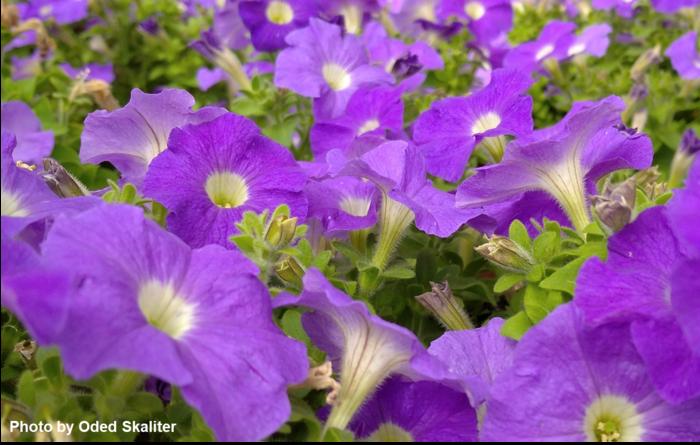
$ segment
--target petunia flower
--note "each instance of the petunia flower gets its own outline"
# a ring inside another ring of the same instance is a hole
[[[372,315],[364,303],[354,300],[337,289],[316,269],[309,269],[303,279],[303,293],[298,297],[288,294],[275,298],[274,307],[297,305],[311,309],[301,317],[304,328],[316,346],[324,351],[333,363],[333,369],[340,369],[340,389],[326,423],[327,428],[332,427],[343,429],[348,425],[361,405],[389,375],[401,374],[414,379],[442,379],[445,373],[443,365],[428,353],[411,331]]]
[[[434,102],[430,109],[421,114],[414,125],[413,138],[426,159],[426,164],[430,173],[450,181],[457,181],[463,174],[474,147],[483,140],[488,139],[487,148],[496,161],[503,156],[505,141],[496,137],[505,135],[522,136],[532,132],[532,99],[524,94],[532,83],[530,77],[515,70],[499,69],[492,72],[490,84],[473,94],[465,97],[453,97]]]
[[[387,380],[359,410],[348,428],[355,433],[357,438],[383,442],[405,441],[414,442],[477,442],[477,424],[475,412],[465,394],[437,382],[427,381],[412,382],[397,376]]]
[[[12,153],[14,160],[34,165],[41,165],[44,158],[50,156],[54,143],[54,134],[50,131],[42,131],[41,123],[31,108],[21,101],[11,101],[2,104],[1,125],[3,131],[13,134],[16,139],[16,146]]]
[[[672,403],[678,403],[700,396],[700,384],[696,377],[700,371],[700,350],[683,331],[678,319],[688,315],[682,308],[692,306],[700,293],[700,283],[694,271],[700,263],[700,245],[680,239],[674,234],[674,225],[663,207],[655,207],[644,212],[632,223],[609,239],[607,262],[594,257],[584,264],[579,274],[575,291],[575,304],[580,307],[588,322],[595,325],[611,321],[622,320],[631,323],[631,337],[648,369],[650,379],[662,397]],[[693,219],[700,216],[697,197],[688,200],[698,189],[690,192],[673,205],[685,207]]]
[[[407,35],[419,38],[425,36],[425,28],[421,26],[420,21],[433,23],[437,24],[438,20],[437,15],[437,6],[440,0],[404,0],[399,11],[391,11],[391,15],[392,21],[402,35]]]
[[[80,21],[88,16],[88,0],[29,0],[25,7],[23,7],[20,14],[23,20],[31,18],[37,18],[43,21],[53,19],[58,25],[64,25]]]
[[[256,125],[248,119],[231,113],[227,113],[209,122],[173,130],[168,143],[168,149],[152,161],[143,184],[143,194],[162,202],[169,211],[168,228],[193,247],[200,247],[213,242],[233,249],[227,238],[236,231],[235,223],[239,221],[245,211],[261,212],[266,209],[274,210],[280,204],[289,204],[293,215],[302,218],[306,215],[307,205],[303,192],[305,176],[288,150],[262,135]]]
[[[648,137],[641,133],[630,134],[621,127],[620,115],[625,106],[622,100],[614,95],[596,102],[577,102],[560,122],[551,127],[537,130],[510,143],[502,161],[498,164],[477,168],[474,174],[461,184],[457,193],[457,206],[479,211],[494,223],[490,229],[502,234],[514,218],[527,222],[533,217],[546,216],[560,221],[559,205],[571,224],[578,230],[583,230],[591,221],[588,202],[589,193],[594,191],[595,182],[604,175],[616,170],[628,168],[644,169],[650,166],[653,153],[652,145]]]
[[[578,36],[572,36],[572,40],[567,49],[567,55],[571,57],[583,54],[587,54],[597,57],[601,57],[605,55],[609,44],[609,34],[613,31],[609,24],[604,23],[587,26]]]
[[[517,345],[512,367],[495,378],[480,435],[481,441],[575,441],[579,442],[694,441],[700,439],[700,426],[696,420],[700,408],[700,397],[679,405],[667,404],[655,391],[647,375],[647,368],[635,349],[627,323],[613,323],[594,328],[587,327],[579,310],[570,303],[558,308],[536,326],[530,329]]]
[[[700,0],[651,0],[652,7],[658,12],[667,14],[674,13],[678,11],[683,8],[689,8],[700,5]]]
[[[326,17],[331,18],[338,16],[342,18],[342,25],[345,32],[352,34],[358,35],[362,33],[365,19],[370,14],[379,10],[379,5],[378,0],[325,0],[319,3],[321,11]]]
[[[687,177],[685,181],[686,188],[674,191],[674,196],[668,204],[668,213],[675,235],[684,246],[690,251],[690,255],[696,257],[700,257],[700,234],[695,225],[694,218],[698,216],[698,212],[700,208],[700,162],[697,157],[690,167]],[[699,145],[694,148],[700,150],[700,141],[696,138],[695,143]]]
[[[347,150],[356,138],[366,135],[378,135],[383,136],[388,132],[399,134],[403,127],[403,104],[401,98],[401,90],[386,86],[378,86],[374,87],[363,87],[357,90],[351,97],[345,110],[342,115],[334,119],[316,121],[310,131],[311,147],[316,158],[322,157],[329,151],[333,149]]]
[[[476,408],[488,400],[490,391],[494,380],[511,366],[516,342],[501,335],[500,331],[504,322],[502,318],[494,318],[481,328],[447,332],[432,342],[428,351],[448,366],[449,370],[457,379],[461,380]]]
[[[635,13],[635,9],[637,0],[593,0],[592,5],[593,9],[604,10],[609,10],[614,9],[617,14],[622,17],[629,19],[633,17]]]
[[[142,182],[149,165],[156,156],[166,149],[169,135],[173,129],[180,126],[208,121],[227,112],[224,108],[206,107],[193,112],[194,98],[184,90],[167,89],[155,94],[147,94],[138,89],[132,89],[130,102],[122,108],[111,112],[100,110],[90,113],[85,120],[85,125],[81,138],[80,158],[82,163],[93,163],[110,162],[120,171],[124,180],[138,184]]]
[[[213,246],[194,250],[150,220],[136,207],[105,204],[70,218],[61,218],[56,221],[42,247],[44,259],[51,264],[62,265],[74,282],[69,291],[57,297],[67,312],[60,331],[41,342],[59,346],[65,371],[76,379],[86,379],[105,369],[124,369],[150,374],[179,386],[184,399],[200,412],[220,441],[253,441],[265,438],[286,421],[290,413],[286,386],[304,381],[308,368],[304,345],[285,336],[273,322],[269,294],[257,277],[258,269],[240,253]],[[60,323],[51,312],[43,311],[43,318],[32,320],[33,328]],[[47,308],[56,305],[56,296],[43,300]],[[21,310],[24,290],[15,287]],[[39,283],[43,274],[39,271],[34,278]]]
[[[316,16],[316,3],[303,0],[268,0],[256,1],[246,0],[239,3],[239,11],[242,21],[250,31],[253,45],[258,51],[275,51],[286,47],[285,38],[291,31],[306,26],[310,17]]]
[[[554,20],[546,25],[535,40],[521,44],[510,51],[505,57],[503,63],[504,67],[519,70],[523,72],[530,73],[540,70],[544,61],[551,58],[560,61],[568,57],[569,43],[576,27],[573,23]]]
[[[685,34],[676,40],[667,48],[665,53],[671,60],[671,64],[682,79],[696,79],[700,78],[700,53],[697,49],[696,43],[698,38],[698,33],[692,31]]]
[[[76,68],[67,63],[63,63],[58,66],[71,78],[77,78],[79,75],[84,76],[84,80],[101,80],[108,83],[112,83],[114,80],[114,74],[112,64],[106,64],[90,63],[82,67]]]
[[[513,23],[513,10],[510,0],[442,0],[437,11],[439,19],[445,20],[452,16],[467,20],[469,30],[476,36],[477,40],[485,43],[493,39],[503,33],[508,33],[512,27]]]
[[[350,97],[360,87],[368,84],[389,83],[392,77],[382,69],[369,64],[367,55],[358,37],[351,35],[342,35],[340,27],[311,17],[307,28],[294,31],[288,35],[286,41],[291,46],[281,51],[276,60],[274,82],[278,87],[287,88],[303,96],[315,98],[315,117],[322,119],[332,119],[342,114]]]

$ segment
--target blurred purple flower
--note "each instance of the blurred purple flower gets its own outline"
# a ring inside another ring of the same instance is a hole
[[[114,80],[114,74],[112,64],[106,64],[90,63],[82,67],[76,68],[67,63],[63,63],[58,65],[69,77],[74,78],[80,75],[85,75],[85,80],[102,80],[108,83],[112,83]]]
[[[246,27],[250,30],[253,46],[260,51],[275,51],[286,47],[285,37],[292,31],[307,25],[309,18],[316,15],[316,3],[305,0],[245,0],[240,2],[239,7],[240,16]]]
[[[676,40],[667,48],[665,53],[671,60],[671,64],[681,78],[688,79],[696,79],[700,78],[700,53],[696,48],[696,44],[698,33],[692,31],[685,34]]]
[[[437,13],[439,18],[444,21],[450,17],[455,16],[467,20],[469,30],[476,36],[477,40],[485,43],[504,33],[508,33],[511,29],[513,24],[513,12],[510,0],[442,0],[439,5]]]
[[[609,34],[613,31],[609,24],[604,23],[587,26],[578,36],[572,36],[572,40],[567,49],[567,55],[571,57],[581,54],[588,54],[596,57],[600,57],[604,56],[609,45]]]
[[[652,7],[657,11],[663,13],[674,13],[683,8],[688,8],[700,5],[700,0],[651,0]]]
[[[53,150],[54,142],[54,134],[50,131],[42,131],[41,123],[31,108],[21,101],[11,101],[2,104],[1,121],[1,126],[3,131],[13,134],[16,139],[16,146],[12,152],[13,160],[20,161],[34,165],[41,166],[44,158],[49,156]]]
[[[542,62],[549,58],[553,58],[560,61],[568,57],[569,43],[577,26],[573,23],[554,20],[548,23],[542,30],[537,38],[533,41],[527,42],[520,45],[511,50],[504,58],[504,67],[516,69],[524,72],[531,73],[540,69]]]
[[[593,0],[592,5],[593,9],[608,10],[615,9],[615,12],[620,16],[628,19],[634,16],[637,0]]]

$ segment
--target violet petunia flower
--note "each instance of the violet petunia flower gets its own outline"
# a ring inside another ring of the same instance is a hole
[[[80,76],[84,78],[84,80],[101,80],[108,83],[112,83],[114,80],[114,72],[111,64],[106,64],[90,63],[82,67],[76,68],[67,63],[63,63],[58,66],[71,78],[76,78]]]
[[[326,353],[334,368],[340,371],[340,389],[325,426],[345,429],[361,405],[388,376],[395,374],[400,374],[416,380],[442,379],[446,371],[441,363],[429,354],[412,332],[402,327],[386,321],[371,313],[363,302],[354,300],[336,288],[316,269],[309,269],[303,279],[303,291],[299,297],[287,294],[276,298],[274,302],[275,307],[293,305],[303,306],[312,310],[302,316],[303,326],[313,342]]]
[[[316,121],[310,131],[311,146],[315,157],[322,157],[329,151],[333,149],[346,150],[356,138],[366,135],[375,135],[384,136],[388,131],[398,134],[402,131],[403,123],[403,106],[400,89],[386,86],[377,86],[375,87],[363,87],[357,90],[351,97],[343,114],[335,119]]]
[[[674,233],[674,225],[663,207],[654,207],[640,214],[636,220],[608,240],[608,261],[593,258],[584,263],[577,280],[574,303],[582,310],[588,323],[596,325],[621,320],[631,324],[631,337],[648,369],[650,379],[662,397],[675,404],[700,396],[700,383],[697,379],[700,369],[700,349],[691,336],[687,336],[679,320],[689,315],[683,311],[692,306],[700,293],[700,283],[696,273],[690,273],[700,265],[700,245],[681,241]],[[695,221],[700,214],[696,196],[694,200],[681,200],[680,205],[685,206]],[[691,190],[685,197],[691,197],[698,190]]]
[[[467,20],[469,30],[473,33],[480,42],[485,43],[504,33],[508,33],[511,29],[513,24],[513,10],[510,0],[442,0],[437,12],[440,19],[445,20],[452,16]]]
[[[593,0],[591,5],[593,9],[604,10],[609,10],[614,9],[617,14],[622,17],[628,19],[634,17],[637,0]]]
[[[453,375],[462,382],[475,407],[479,406],[488,400],[490,391],[494,380],[511,366],[516,342],[511,339],[502,336],[500,332],[504,322],[502,318],[494,318],[481,328],[447,332],[430,344],[429,352],[446,364]]]
[[[689,8],[700,5],[700,0],[651,0],[652,7],[658,12],[667,14],[674,13],[678,11],[683,8]]]
[[[11,76],[14,81],[35,77],[42,72],[42,62],[44,59],[41,55],[39,50],[35,50],[32,54],[25,57],[11,56]]]
[[[37,18],[43,21],[46,21],[51,19],[55,20],[57,24],[64,25],[80,21],[88,16],[88,0],[30,0],[22,10],[21,15],[22,19]]]
[[[245,211],[261,212],[266,209],[273,210],[279,205],[288,204],[293,215],[302,218],[307,214],[307,203],[302,191],[306,178],[289,151],[280,145],[262,135],[254,122],[230,112],[211,121],[173,130],[168,143],[168,149],[155,158],[150,166],[143,184],[143,194],[164,204],[169,211],[168,228],[193,247],[200,247],[212,242],[233,249],[228,237],[236,231],[235,225],[242,217]]]
[[[330,236],[345,232],[369,228],[375,225],[377,220],[377,207],[380,200],[380,195],[378,190],[373,184],[354,177],[340,177],[317,180],[309,180],[305,187],[305,191],[308,201],[308,218],[316,218],[321,223],[324,233]]]
[[[239,11],[240,0],[226,0],[223,8],[217,9],[214,15],[212,28],[211,29],[217,40],[225,47],[234,50],[244,49],[250,42],[249,34],[243,22],[242,17]]]
[[[567,50],[567,56],[571,57],[583,54],[586,54],[597,57],[603,57],[605,54],[609,45],[609,34],[613,31],[609,24],[604,23],[591,25],[583,29],[581,33],[573,38]]]
[[[457,181],[463,174],[474,147],[486,138],[494,143],[487,146],[492,157],[498,161],[503,155],[505,141],[495,138],[502,135],[522,136],[532,131],[533,123],[531,114],[532,108],[532,99],[524,94],[532,83],[530,77],[518,71],[509,69],[493,70],[490,83],[483,89],[469,96],[448,98],[433,103],[430,109],[419,116],[414,126],[413,139],[426,158],[426,164],[430,173],[450,181]]]
[[[694,220],[699,216],[700,202],[700,162],[697,157],[690,167],[685,183],[686,187],[684,189],[676,190],[672,199],[668,204],[668,214],[675,233],[680,242],[689,250],[691,256],[700,257],[700,231],[698,231]],[[700,151],[700,141],[695,137],[695,144],[696,153]]]
[[[89,163],[111,162],[121,173],[123,179],[137,184],[141,183],[151,162],[156,156],[167,148],[168,138],[173,129],[185,125],[206,122],[227,112],[224,108],[206,107],[193,112],[194,98],[184,90],[166,89],[156,94],[147,94],[138,89],[132,89],[130,102],[122,108],[111,112],[100,110],[90,113],[85,120],[85,126],[81,137],[80,162]]]
[[[377,0],[324,0],[318,4],[320,5],[322,14],[329,18],[339,17],[343,26],[344,31],[348,33],[357,35],[361,34],[365,20],[370,14],[379,10],[380,6]]]
[[[511,50],[505,57],[503,63],[504,67],[510,68],[529,73],[532,73],[540,69],[544,61],[551,58],[560,61],[568,57],[569,43],[576,28],[574,23],[558,21],[555,20],[548,23],[542,30],[537,38],[533,41],[527,42],[520,45]]]
[[[425,28],[421,25],[420,21],[437,24],[438,20],[437,15],[437,7],[440,0],[406,0],[402,2],[400,11],[392,11],[391,17],[393,22],[402,35],[407,35],[419,38],[425,36]]]
[[[477,168],[474,174],[461,184],[457,193],[457,205],[463,208],[480,211],[483,217],[476,227],[487,232],[504,233],[515,218],[529,224],[530,218],[540,218],[544,216],[561,222],[561,208],[574,228],[581,231],[591,222],[588,200],[589,194],[594,192],[596,181],[605,174],[621,169],[629,168],[642,169],[650,166],[653,154],[651,140],[642,133],[631,134],[622,128],[620,116],[626,105],[619,97],[611,96],[596,102],[577,102],[560,122],[551,127],[537,130],[510,143],[502,161],[498,164]]]
[[[305,0],[264,0],[260,1],[244,0],[239,3],[239,11],[242,21],[250,31],[253,45],[258,51],[275,51],[286,47],[285,37],[292,31],[307,25],[309,18],[316,15],[316,3]]]
[[[591,441],[595,442],[676,441],[695,441],[700,439],[700,426],[696,420],[700,408],[700,398],[678,405],[668,404],[656,394],[647,374],[646,366],[635,349],[627,323],[613,323],[594,328],[587,327],[579,310],[571,303],[559,307],[540,323],[525,334],[516,348],[512,367],[498,376],[494,381],[480,436],[481,441]]]
[[[700,78],[700,53],[697,49],[696,43],[698,38],[698,33],[692,31],[685,34],[676,40],[667,48],[665,53],[671,60],[671,64],[681,78],[690,80]]]
[[[1,125],[3,131],[13,134],[16,139],[16,146],[13,151],[12,154],[14,160],[34,165],[42,165],[43,159],[52,153],[54,142],[54,134],[50,131],[42,131],[41,123],[31,108],[21,101],[11,101],[2,104]]]
[[[411,382],[397,376],[387,380],[361,408],[347,428],[355,433],[357,438],[381,442],[407,441],[412,442],[477,442],[477,424],[476,415],[466,395],[440,383],[428,381]]]
[[[340,27],[311,17],[307,28],[294,31],[288,35],[286,41],[291,46],[281,51],[276,60],[274,82],[278,87],[287,88],[303,96],[315,98],[315,117],[322,119],[332,119],[342,114],[350,97],[361,86],[369,84],[389,83],[392,77],[381,68],[370,65],[366,52],[358,37],[351,35],[342,35]]]
[[[66,372],[78,379],[86,379],[103,370],[117,368],[150,374],[179,386],[184,399],[200,412],[220,441],[253,441],[265,438],[286,421],[290,413],[287,386],[304,380],[309,368],[303,344],[285,336],[273,322],[269,294],[257,277],[258,269],[240,253],[212,245],[194,250],[147,218],[140,209],[132,206],[105,204],[71,218],[61,218],[56,221],[42,247],[44,258],[52,264],[63,264],[73,280],[73,287],[59,299],[67,312],[61,331],[41,342],[59,346]],[[44,312],[43,320],[33,320],[40,326],[57,324],[52,313]],[[22,306],[23,290],[15,288]],[[56,305],[54,299],[44,304]],[[242,417],[231,413],[246,413]]]

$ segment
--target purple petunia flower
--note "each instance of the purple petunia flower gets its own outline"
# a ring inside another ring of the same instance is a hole
[[[110,162],[119,170],[125,180],[140,184],[151,161],[167,147],[168,138],[172,129],[188,124],[206,122],[227,112],[224,108],[206,107],[193,112],[194,98],[184,90],[166,89],[156,94],[147,94],[138,89],[133,89],[129,103],[122,108],[111,112],[103,110],[92,112],[87,116],[81,139],[80,157],[82,162],[91,163]]]
[[[482,441],[594,441],[598,442],[615,441],[625,442],[642,441],[692,441],[700,439],[700,426],[696,420],[700,408],[700,398],[675,406],[663,401],[655,392],[648,377],[644,363],[636,351],[630,336],[628,324],[612,323],[593,329],[585,326],[582,314],[570,303],[558,308],[523,337],[516,348],[512,367],[498,376],[494,381],[480,437]]]
[[[508,33],[512,27],[513,23],[513,12],[510,0],[442,0],[438,9],[438,17],[443,20],[448,19],[451,15],[468,20],[468,29],[476,36],[477,40],[485,43],[504,33]]]
[[[368,84],[387,83],[391,81],[391,76],[380,68],[370,65],[365,51],[359,39],[352,35],[342,35],[340,27],[312,17],[307,28],[294,31],[288,35],[286,40],[290,47],[281,51],[276,62],[275,83],[278,87],[287,88],[303,96],[317,98],[314,105],[316,117],[321,119],[334,118],[342,114],[350,97],[360,86]]]
[[[398,134],[402,131],[403,123],[403,106],[400,89],[384,86],[364,87],[357,90],[351,97],[343,114],[337,118],[323,121],[317,121],[310,130],[310,137],[313,154],[318,158],[323,156],[332,149],[347,150],[355,139],[364,135],[375,135],[384,136],[388,131]]]
[[[306,215],[307,203],[302,191],[306,178],[289,151],[273,141],[263,136],[252,121],[230,112],[209,122],[173,130],[168,143],[168,149],[151,162],[143,186],[143,194],[162,202],[169,209],[168,228],[193,247],[199,247],[211,243],[216,243],[229,248],[234,248],[227,238],[236,231],[235,225],[246,211],[260,212],[266,209],[272,210],[282,203],[290,206],[293,215],[302,218]]]
[[[42,72],[42,68],[41,64],[43,59],[39,50],[35,50],[31,55],[24,57],[11,56],[11,73],[12,79],[16,81],[33,77]]]
[[[630,321],[632,339],[648,368],[650,379],[662,397],[672,403],[679,403],[700,395],[700,383],[696,378],[700,371],[700,349],[685,336],[677,317],[682,307],[691,305],[700,293],[700,283],[696,273],[687,273],[700,265],[700,255],[692,259],[691,254],[700,252],[700,244],[681,242],[673,232],[674,226],[664,208],[656,207],[643,212],[637,219],[609,240],[609,254],[606,263],[595,257],[587,261],[580,271],[575,292],[575,302],[582,310],[588,322],[596,325],[613,320]],[[694,200],[675,202],[675,206],[686,208],[695,221],[700,214],[696,196]],[[686,198],[698,193],[697,189],[686,194]]]
[[[462,382],[476,408],[488,399],[494,379],[510,367],[516,342],[501,335],[500,331],[504,321],[499,318],[494,318],[481,328],[468,330],[454,331],[448,331],[430,345],[429,352],[438,358],[449,367],[449,371]]]
[[[115,368],[127,369],[150,374],[179,386],[184,399],[199,411],[220,440],[239,441],[260,440],[275,431],[289,416],[290,408],[286,386],[303,381],[309,369],[303,344],[284,336],[273,322],[269,294],[257,277],[258,269],[239,253],[214,246],[192,250],[176,237],[146,218],[140,209],[130,206],[105,204],[71,218],[60,218],[55,222],[42,248],[47,263],[64,265],[74,282],[71,290],[58,298],[66,312],[65,320],[57,320],[54,314],[43,310],[43,320],[33,320],[39,327],[63,322],[61,331],[41,342],[59,346],[66,371],[77,379],[86,379],[103,370]],[[20,307],[23,300],[23,289],[15,289]],[[40,283],[42,275],[40,271],[34,279]],[[53,297],[46,305],[56,305]],[[246,413],[242,417],[231,413]]]
[[[239,11],[240,0],[226,0],[223,8],[216,11],[213,20],[212,31],[216,38],[224,47],[235,50],[244,49],[250,42],[250,38]]]
[[[620,16],[628,19],[634,16],[637,0],[592,0],[592,7],[595,9],[604,10],[608,10],[615,9],[615,12]]]
[[[524,43],[511,50],[505,57],[503,63],[504,67],[520,70],[524,72],[531,73],[539,70],[543,61],[550,58],[560,61],[568,57],[569,43],[577,26],[573,23],[554,20],[550,22],[543,28],[538,37],[533,41]]]
[[[671,60],[672,65],[681,78],[688,79],[696,79],[700,78],[700,53],[696,48],[696,42],[698,37],[698,33],[692,31],[685,34],[673,42],[667,49],[665,53]]]
[[[21,16],[23,20],[31,18],[37,18],[43,21],[51,19],[55,20],[57,24],[64,25],[79,21],[87,17],[88,13],[88,0],[30,0],[21,11]]]
[[[70,77],[75,78],[83,75],[85,80],[101,80],[108,83],[112,83],[114,80],[114,74],[112,64],[106,64],[90,63],[82,67],[76,68],[67,63],[63,63],[58,66]]]
[[[453,97],[434,102],[430,109],[419,116],[414,126],[413,139],[426,157],[426,164],[430,173],[450,181],[457,181],[463,174],[469,158],[475,146],[484,139],[505,135],[521,136],[531,132],[533,125],[531,113],[532,107],[532,99],[524,94],[532,83],[530,77],[516,70],[501,69],[493,71],[490,83],[483,89],[467,97]],[[492,155],[497,161],[502,156],[504,141],[493,149]]]
[[[392,374],[401,374],[414,379],[442,379],[446,371],[441,363],[427,352],[412,332],[402,327],[383,320],[370,312],[364,303],[352,299],[337,289],[316,269],[309,269],[303,279],[304,289],[300,297],[286,294],[275,298],[274,306],[300,305],[313,310],[303,315],[302,321],[304,328],[315,344],[326,353],[333,364],[333,368],[340,370],[340,391],[326,423],[327,427],[345,428],[365,399],[375,391],[382,381]]]
[[[310,180],[305,187],[305,191],[308,201],[308,218],[315,218],[319,220],[325,233],[332,236],[338,233],[368,228],[374,226],[377,220],[377,207],[379,200],[379,192],[373,184],[354,177],[339,177],[319,180]]]
[[[316,16],[316,3],[305,0],[268,0],[256,1],[246,0],[239,3],[239,12],[242,20],[251,33],[251,39],[254,47],[260,51],[275,51],[286,47],[285,38],[291,31],[306,26],[310,17]]]
[[[379,10],[379,5],[378,0],[325,0],[319,3],[322,12],[326,17],[331,18],[337,17],[340,18],[344,31],[349,33],[358,35],[361,34],[365,20],[370,14]]]
[[[402,35],[408,35],[416,37],[422,37],[425,33],[425,29],[420,22],[437,24],[438,20],[437,15],[437,6],[440,0],[406,0],[402,2],[400,11],[392,11],[391,17],[393,22],[396,26]]]
[[[582,54],[586,54],[598,57],[604,56],[609,45],[609,34],[613,31],[609,24],[604,23],[587,26],[578,36],[573,37],[571,42],[568,47],[567,51],[567,55],[571,57]]]
[[[654,9],[658,12],[669,14],[674,13],[683,8],[688,8],[700,5],[700,0],[651,0],[651,3]]]
[[[689,170],[685,183],[686,187],[683,189],[675,191],[673,199],[668,203],[668,213],[675,233],[681,243],[689,250],[691,255],[696,257],[700,257],[700,231],[698,231],[695,223],[700,207],[700,162],[696,158]],[[696,143],[700,143],[696,138]]]
[[[29,164],[41,165],[44,158],[49,156],[53,150],[54,140],[54,134],[50,131],[42,131],[41,123],[31,108],[23,102],[17,101],[11,101],[2,104],[1,116],[1,126],[3,131],[13,134],[16,139],[16,146],[12,154],[15,161],[22,161]]]
[[[421,442],[477,442],[477,424],[475,411],[470,405],[466,395],[439,383],[429,381],[411,382],[397,376],[387,380],[358,412],[349,426],[358,438],[384,442],[398,441]]]
[[[619,129],[620,115],[625,106],[624,102],[614,95],[596,102],[577,102],[560,122],[551,127],[537,130],[510,143],[501,163],[478,168],[475,173],[461,184],[457,193],[457,206],[480,211],[484,217],[478,222],[470,221],[475,227],[487,232],[503,233],[515,218],[527,223],[530,219],[544,216],[562,222],[561,206],[569,222],[580,232],[591,222],[587,196],[594,191],[594,182],[604,175],[619,169],[630,168],[641,169],[649,167],[652,161],[653,151],[649,138],[642,133],[631,134]]]

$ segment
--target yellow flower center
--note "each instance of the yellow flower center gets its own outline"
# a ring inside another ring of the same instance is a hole
[[[3,216],[22,217],[28,215],[28,211],[22,207],[22,204],[19,198],[14,194],[4,189],[0,189],[1,194],[0,199],[0,214]]]
[[[583,428],[588,442],[637,442],[641,440],[643,434],[642,417],[638,412],[635,405],[624,397],[615,395],[603,395],[591,403],[586,411]]]
[[[540,61],[542,60],[551,54],[554,50],[554,46],[550,44],[547,44],[538,51],[535,56],[536,61]]]
[[[268,4],[266,11],[266,16],[269,22],[279,25],[285,25],[289,23],[293,20],[294,16],[294,12],[290,5],[286,1],[274,0]]]
[[[247,201],[249,196],[247,184],[242,176],[231,172],[223,171],[225,172],[215,172],[208,177],[205,186],[206,192],[211,201],[220,208],[225,208],[229,209],[238,207],[242,205]]]
[[[480,2],[476,1],[468,1],[465,6],[465,14],[473,20],[479,20],[484,16],[486,11],[484,6]]]
[[[138,306],[149,324],[176,340],[181,338],[194,326],[195,312],[195,306],[181,297],[170,283],[165,284],[157,280],[149,280],[140,287],[138,294]]]
[[[322,66],[322,74],[324,79],[331,89],[335,91],[341,91],[347,88],[351,85],[351,75],[340,65],[333,62],[328,62]]]
[[[378,120],[373,118],[374,119],[370,119],[363,124],[357,131],[357,135],[361,135],[379,128],[380,124]]]
[[[366,440],[369,442],[414,442],[412,435],[401,427],[389,422],[380,425]]]
[[[355,197],[344,197],[340,202],[340,208],[345,212],[353,216],[360,217],[364,217],[368,214],[371,203],[370,199],[366,199]]]

